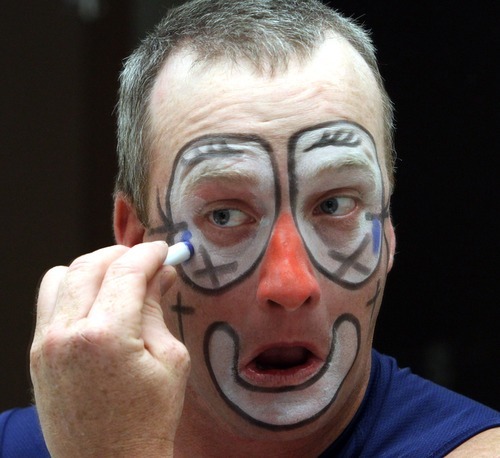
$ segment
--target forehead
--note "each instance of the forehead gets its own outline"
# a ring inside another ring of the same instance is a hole
[[[373,136],[378,151],[383,151],[383,122],[381,97],[374,77],[365,61],[344,39],[332,38],[319,47],[310,60],[306,62],[291,61],[286,72],[271,76],[258,73],[249,66],[220,62],[198,65],[194,64],[195,58],[187,52],[175,54],[166,63],[158,76],[151,95],[150,113],[153,162],[162,165],[151,169],[151,181],[155,187],[162,180],[168,179],[175,156],[186,144],[206,135],[229,134],[257,135],[270,144],[278,160],[286,160],[286,150],[288,142],[293,135],[311,126],[341,120],[351,121],[362,126]]]

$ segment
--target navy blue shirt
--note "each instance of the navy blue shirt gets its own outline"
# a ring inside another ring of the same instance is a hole
[[[489,428],[500,426],[500,413],[412,374],[409,369],[399,369],[395,360],[373,351],[371,376],[367,392],[357,413],[347,428],[335,442],[323,453],[321,457],[377,458],[386,457],[416,457],[420,458],[442,457],[473,436]],[[0,414],[0,458],[41,458],[50,456],[44,442],[35,408],[14,409]]]
[[[483,431],[500,425],[500,413],[411,373],[409,369],[399,369],[395,359],[372,351],[372,367],[369,385],[363,401],[351,423],[341,435],[320,457],[329,457],[350,458],[413,457],[418,458],[443,457],[468,439]]]

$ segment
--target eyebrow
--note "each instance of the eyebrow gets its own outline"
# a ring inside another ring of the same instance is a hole
[[[333,131],[326,130],[323,134],[321,138],[313,144],[303,151],[308,152],[314,149],[319,148],[330,146],[343,147],[341,146],[350,147],[358,147],[361,143],[361,139],[357,133],[350,129],[341,129]]]
[[[190,169],[202,162],[206,160],[210,160],[216,158],[227,157],[231,155],[238,155],[245,152],[245,148],[229,145],[228,145],[226,141],[216,142],[196,146],[190,153],[194,153],[198,150],[198,154],[187,157],[183,157],[181,161],[183,165]],[[203,152],[199,149],[204,147],[208,147],[208,151]],[[215,147],[219,145],[219,148]]]
[[[227,134],[210,134],[201,136],[190,141],[181,148],[176,156],[181,157],[182,164],[188,167],[193,167],[202,161],[214,158],[225,157],[229,154],[242,154],[252,147],[270,154],[272,149],[266,140],[257,135],[251,134],[244,134],[231,133]]]
[[[334,159],[320,162],[319,164],[309,164],[307,170],[313,177],[326,173],[336,172],[337,173],[347,169],[358,169],[364,172],[372,184],[376,184],[377,182],[376,169],[368,159],[364,156],[351,154],[347,155],[344,155]]]
[[[238,185],[246,184],[255,185],[258,183],[258,174],[254,172],[249,173],[245,170],[229,169],[225,167],[223,168],[214,168],[203,170],[200,174],[192,175],[187,174],[183,192],[186,194],[191,194],[196,187],[204,183],[214,181]]]

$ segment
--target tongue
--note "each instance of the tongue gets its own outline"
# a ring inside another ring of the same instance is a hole
[[[273,348],[263,352],[256,358],[255,363],[261,369],[285,369],[303,364],[307,361],[309,351],[302,347],[287,347],[285,348]]]

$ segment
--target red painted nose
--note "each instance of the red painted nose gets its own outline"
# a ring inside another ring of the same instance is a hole
[[[279,305],[290,311],[296,310],[303,305],[315,303],[319,297],[320,293],[319,286],[313,272],[312,267],[298,231],[290,214],[284,214],[279,217],[274,229],[261,266],[257,296],[260,303],[268,305]]]

